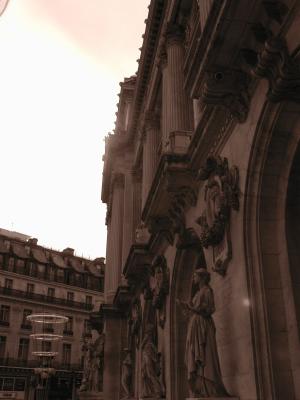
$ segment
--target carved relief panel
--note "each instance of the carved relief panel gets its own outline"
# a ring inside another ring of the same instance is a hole
[[[226,275],[227,266],[232,256],[232,252],[230,236],[230,219],[231,209],[235,210],[239,210],[239,174],[236,165],[229,168],[227,159],[225,158],[211,156],[207,158],[206,165],[199,170],[198,179],[206,182],[204,198],[205,202],[205,208],[202,214],[197,221],[201,228],[200,240],[203,247],[206,248],[212,247],[213,257],[213,269],[221,275]]]

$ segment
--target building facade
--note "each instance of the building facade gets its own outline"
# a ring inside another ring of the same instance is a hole
[[[91,331],[90,316],[93,311],[98,310],[103,301],[104,275],[105,264],[103,258],[98,258],[93,261],[75,256],[73,249],[67,248],[61,252],[39,246],[37,240],[12,232],[1,230],[0,243],[0,398],[32,399],[35,387],[34,368],[40,366],[39,361],[31,354],[35,350],[34,343],[30,338],[30,334],[34,332],[34,327],[26,318],[29,314],[38,313],[48,313],[66,316],[70,319],[62,328],[63,339],[56,347],[54,343],[47,342],[47,351],[56,350],[58,354],[51,364],[57,371],[51,382],[50,393],[54,399],[67,398],[72,398],[72,385],[79,387],[83,370],[83,359],[82,344],[84,335],[92,336],[96,334]],[[54,331],[54,326],[45,326],[49,334]]]
[[[213,364],[206,352],[214,350],[215,369],[210,384],[219,383],[218,396],[224,383],[227,394],[242,400],[300,399],[300,345],[299,248],[300,184],[299,177],[300,155],[300,120],[299,1],[151,0],[137,74],[122,81],[115,132],[107,137],[101,199],[107,204],[107,239],[105,302],[101,307],[106,337],[104,363],[104,399],[109,400],[128,398],[163,398],[175,400],[208,396],[204,389],[192,387],[199,375],[206,385],[206,372]],[[210,309],[195,311],[195,300],[204,293],[197,285],[205,288]],[[197,320],[204,330],[199,332],[192,321]],[[218,359],[222,373],[216,379]],[[213,332],[211,314],[216,328],[216,337]],[[200,335],[198,340],[193,336],[194,328]],[[199,358],[191,359],[199,351]]]

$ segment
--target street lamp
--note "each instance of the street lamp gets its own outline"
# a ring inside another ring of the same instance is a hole
[[[30,336],[33,346],[32,355],[39,358],[40,362],[38,367],[33,370],[38,377],[38,385],[36,389],[36,395],[37,399],[45,397],[49,387],[49,377],[55,374],[55,370],[52,365],[52,360],[59,354],[58,347],[60,342],[63,337],[63,330],[64,324],[68,322],[69,318],[64,316],[53,313],[37,313],[26,316],[27,320],[33,325],[33,332]]]

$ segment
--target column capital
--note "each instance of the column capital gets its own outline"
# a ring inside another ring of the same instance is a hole
[[[166,48],[174,44],[182,44],[185,36],[185,32],[183,27],[179,24],[169,23],[166,30],[165,34],[166,42]]]
[[[112,175],[112,186],[124,186],[124,182],[125,178],[124,179],[124,174],[119,172],[113,172]]]
[[[163,44],[160,48],[158,52],[158,56],[156,64],[159,69],[162,70],[167,66],[167,54],[166,49],[164,45]]]
[[[135,182],[140,182],[142,179],[142,172],[141,168],[134,168],[130,170],[131,176],[132,176],[132,180]]]

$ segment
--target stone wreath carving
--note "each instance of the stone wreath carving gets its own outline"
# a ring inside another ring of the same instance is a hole
[[[213,250],[214,270],[222,275],[225,275],[228,263],[231,259],[230,220],[231,209],[239,211],[239,174],[237,166],[232,166],[229,170],[228,160],[225,158],[211,156],[206,159],[206,164],[199,170],[198,179],[206,182],[204,199],[206,204],[205,209],[201,216],[195,221],[201,226],[200,240],[203,247],[208,248],[211,246]]]

